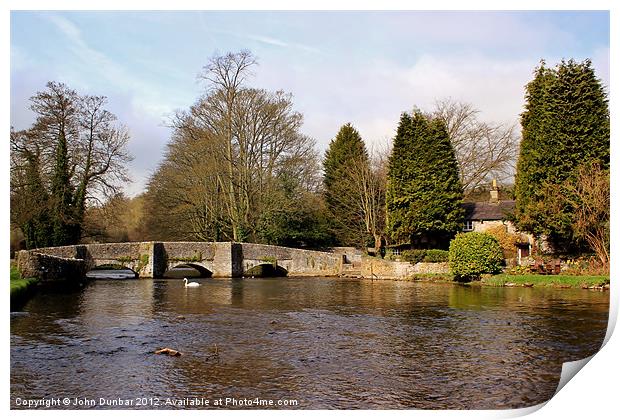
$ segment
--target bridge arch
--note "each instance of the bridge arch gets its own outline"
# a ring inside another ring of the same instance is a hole
[[[286,277],[288,274],[288,270],[285,268],[279,265],[267,262],[255,265],[250,268],[246,269],[243,274],[243,277]]]
[[[170,271],[174,269],[180,269],[184,268],[196,270],[198,273],[198,277],[205,278],[209,278],[213,276],[213,272],[207,267],[202,264],[193,262],[179,262],[179,263],[171,265],[168,267],[163,276],[164,277],[170,277]]]

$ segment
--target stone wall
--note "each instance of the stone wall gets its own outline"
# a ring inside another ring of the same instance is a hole
[[[354,247],[333,247],[330,251],[336,254],[340,254],[345,256],[345,260],[343,262],[357,266],[361,265],[362,254],[361,250],[357,249]]]
[[[390,279],[400,279],[412,277],[414,273],[413,265],[408,262],[396,261],[367,256],[362,256],[361,271],[362,277],[367,278]]]
[[[449,274],[450,272],[449,263],[447,262],[431,263],[423,262],[419,262],[414,265],[414,274]]]
[[[292,257],[288,271],[288,276],[335,276],[339,275],[342,269],[342,255],[328,253],[324,252],[305,250],[296,250],[292,253]]]
[[[418,274],[449,274],[449,267],[448,263],[427,263],[421,262],[414,265],[408,262],[402,261],[395,261],[366,256],[362,256],[361,275],[365,278],[394,279],[402,279],[411,278]]]
[[[51,255],[42,254],[37,252],[19,251],[17,258],[17,266],[23,278],[36,278],[43,282],[61,281],[74,282],[78,282],[83,279],[88,269],[88,264],[84,259],[64,258]]]
[[[79,253],[83,254],[86,247],[85,245],[79,245],[75,246],[64,246],[44,248],[36,249],[32,249],[28,251],[22,251],[25,252],[37,252],[45,254],[62,258],[83,258],[82,256],[78,256]]]
[[[107,243],[89,244],[85,245],[89,255],[93,260],[102,259],[117,259],[121,260],[126,259],[140,259],[140,247],[141,243],[137,242],[128,242],[126,243]]]
[[[242,244],[243,259],[254,260],[261,260],[265,258],[274,258],[277,260],[288,260],[292,259],[291,252],[291,248],[282,247],[278,246],[261,244],[243,243]],[[294,249],[295,253],[302,250]]]

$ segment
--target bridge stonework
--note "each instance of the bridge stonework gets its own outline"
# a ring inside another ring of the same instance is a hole
[[[167,270],[181,265],[195,267],[204,274],[217,278],[240,277],[256,266],[268,264],[284,269],[289,276],[334,276],[341,273],[343,257],[340,253],[314,251],[268,245],[226,242],[135,242],[131,243],[113,243],[91,244],[44,248],[18,252],[17,263],[18,267],[23,276],[34,277],[44,280],[65,280],[84,276],[86,272],[101,266],[117,266],[131,269],[141,278],[161,278]]]

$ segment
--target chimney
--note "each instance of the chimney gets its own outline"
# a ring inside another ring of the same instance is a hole
[[[496,179],[493,179],[492,184],[492,186],[490,192],[490,203],[498,203],[499,201],[499,189],[497,185]]]

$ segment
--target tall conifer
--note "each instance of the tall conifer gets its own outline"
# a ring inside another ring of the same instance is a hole
[[[559,193],[556,187],[576,177],[576,172],[580,165],[591,163],[599,164],[604,169],[609,168],[609,113],[606,93],[589,60],[580,63],[571,60],[563,61],[553,69],[547,68],[543,61],[536,70],[534,78],[526,87],[526,98],[525,111],[521,114],[522,140],[515,181],[516,215],[519,228],[541,235],[547,235],[554,245],[565,248],[573,239],[572,224],[574,209],[567,206],[552,214],[547,209],[552,201],[558,198],[552,195]]]
[[[430,118],[416,110],[412,115],[402,113],[389,162],[388,183],[386,199],[387,209],[387,229],[393,243],[408,243],[420,247],[446,247],[451,237],[462,228],[463,212],[461,205],[463,193],[459,179],[457,161],[444,124],[439,120]]]
[[[364,246],[366,234],[363,219],[357,209],[360,205],[356,201],[356,195],[351,193],[351,186],[347,175],[355,165],[369,165],[368,153],[359,132],[349,123],[342,126],[336,136],[330,143],[323,160],[324,178],[324,196],[330,218],[330,225],[335,244],[346,246]]]

